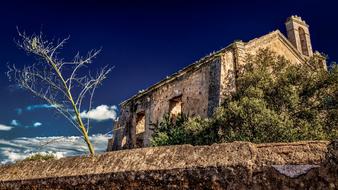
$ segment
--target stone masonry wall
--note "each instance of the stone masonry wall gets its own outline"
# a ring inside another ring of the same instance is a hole
[[[134,99],[122,106],[122,111],[119,123],[122,127],[120,131],[115,131],[115,147],[119,147],[121,144],[123,145],[122,141],[126,141],[128,145],[124,148],[134,148],[136,143],[135,129],[136,123],[136,118],[138,113],[143,113],[145,116],[145,131],[143,135],[143,146],[149,146],[153,127],[159,123],[165,114],[169,113],[169,101],[176,97],[181,96],[182,104],[182,113],[183,113],[192,117],[197,116],[206,117],[212,113],[213,109],[219,105],[220,71],[221,59],[218,57],[214,57],[198,67],[181,75],[176,77],[171,81],[147,93],[140,97]]]
[[[273,51],[277,53],[278,55],[283,56],[292,63],[297,63],[299,64],[304,62],[304,60],[299,58],[299,52],[296,53],[297,50],[293,47],[289,41],[277,30],[278,31],[271,32],[271,33],[260,38],[249,41],[245,46],[245,50],[247,54],[249,54],[253,55],[260,49],[268,48]],[[286,44],[290,44],[291,45],[286,45]]]
[[[278,143],[266,144],[255,144],[243,142],[216,144],[209,146],[193,146],[187,145],[136,149],[111,152],[91,157],[73,157],[52,161],[29,161],[0,167],[0,189],[25,189],[29,190],[38,189],[159,189],[338,189],[338,182],[337,167],[333,167],[337,159],[337,143],[330,146],[330,151],[327,155],[327,142],[317,142]]]
[[[182,95],[182,112],[191,115],[189,116],[194,116],[198,115],[206,117],[208,110],[209,84],[215,79],[210,76],[212,71],[211,67],[217,64],[212,64],[216,61],[211,60],[209,63],[205,64],[198,69],[185,74],[179,77],[172,82],[169,83],[154,91],[151,96],[151,104],[150,113],[151,111],[150,119],[152,123],[156,123],[160,121],[164,114],[168,113],[169,109],[169,100],[175,97]]]

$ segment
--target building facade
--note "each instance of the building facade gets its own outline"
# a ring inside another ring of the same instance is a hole
[[[299,16],[291,16],[286,20],[287,38],[278,30],[258,38],[251,40],[247,42],[237,41],[224,48],[205,57],[161,81],[120,104],[120,117],[114,128],[113,137],[109,142],[108,146],[108,150],[117,150],[127,148],[145,147],[150,145],[150,140],[153,130],[161,120],[164,115],[168,113],[174,116],[180,113],[183,113],[191,117],[196,116],[206,117],[211,116],[215,108],[221,105],[222,101],[228,96],[236,90],[236,76],[237,68],[245,64],[245,57],[249,54],[253,55],[260,49],[268,48],[279,55],[283,56],[292,63],[300,64],[305,63],[313,54],[309,30],[309,26]]]

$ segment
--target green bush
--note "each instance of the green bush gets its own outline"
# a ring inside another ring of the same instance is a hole
[[[185,115],[180,115],[175,118],[175,120],[168,115],[164,115],[163,120],[155,130],[155,132],[153,136],[152,135],[151,144],[154,146],[159,146],[177,144],[182,144],[187,137],[187,135],[183,126],[184,123],[188,121],[187,117],[183,116]]]
[[[190,144],[197,145],[210,144],[215,142],[215,138],[217,138],[217,134],[215,134],[215,130],[213,130],[211,122],[207,119],[201,119],[200,117],[190,118],[184,115],[179,115],[174,119],[169,116],[169,114],[166,114],[162,122],[158,126],[155,130],[150,143],[154,146],[172,145],[183,144]]]
[[[174,121],[167,115],[155,130],[151,143],[155,146],[179,144],[190,144],[197,145],[236,141],[248,141],[257,143],[272,142],[289,142],[303,140],[330,140],[338,137],[338,65],[333,63],[328,72],[320,66],[320,59],[317,55],[311,58],[308,65],[302,64],[292,64],[282,57],[267,49],[259,51],[256,56],[248,56],[246,60],[246,65],[240,69],[236,83],[236,92],[226,99],[221,107],[217,109],[211,118],[202,119],[198,117],[196,118],[190,118],[183,116]]]
[[[34,154],[30,156],[29,156],[22,161],[41,161],[52,160],[56,159],[55,155],[51,153],[41,154],[43,153],[38,153]]]

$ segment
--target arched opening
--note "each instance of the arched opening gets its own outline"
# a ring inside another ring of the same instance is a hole
[[[304,29],[300,27],[299,26],[298,32],[299,30],[299,35],[301,48],[303,56],[304,55],[309,56],[308,47],[306,39],[306,35]]]

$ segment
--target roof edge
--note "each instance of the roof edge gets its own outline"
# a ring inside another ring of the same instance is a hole
[[[232,43],[227,46],[219,50],[209,54],[210,55],[205,56],[191,64],[178,71],[156,83],[149,87],[143,91],[138,93],[130,98],[123,101],[118,105],[122,106],[126,104],[132,100],[141,97],[146,94],[170,82],[174,80],[178,77],[183,75],[183,74],[188,72],[194,69],[198,68],[203,65],[207,62],[214,57],[230,48],[235,43]]]

